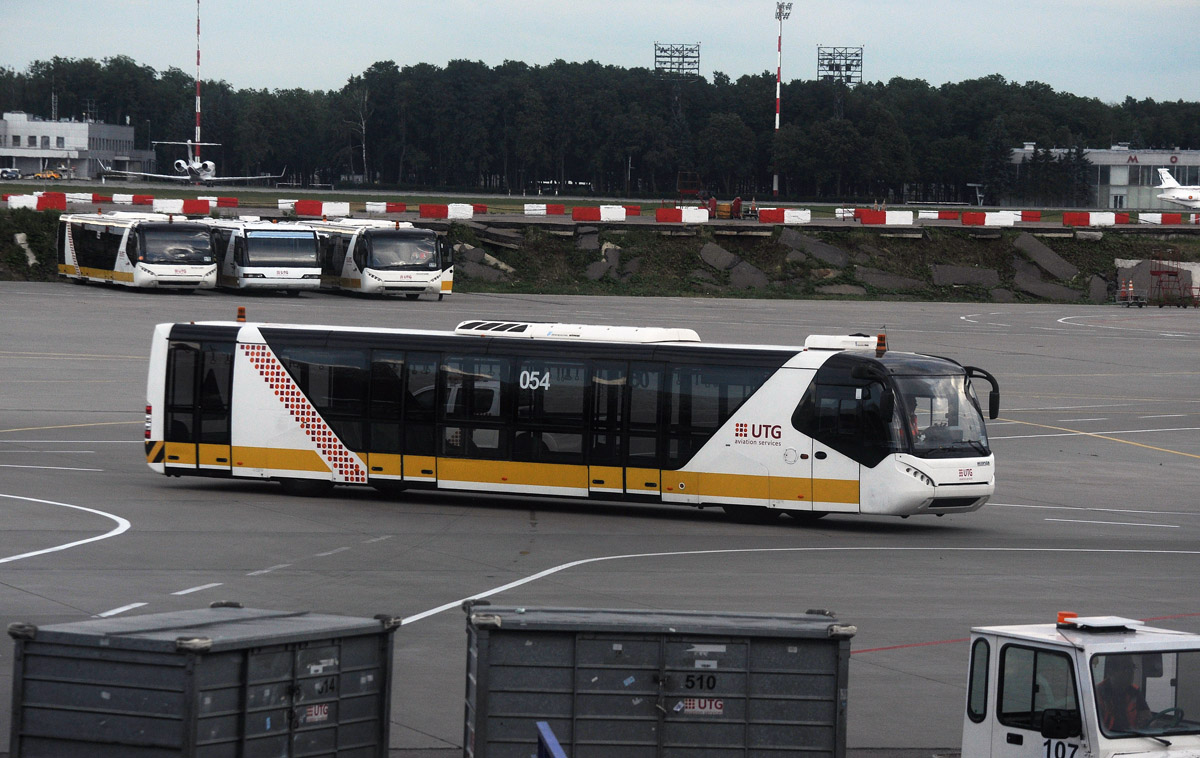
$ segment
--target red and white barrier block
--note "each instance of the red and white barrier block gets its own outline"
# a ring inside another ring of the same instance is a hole
[[[919,210],[917,216],[919,220],[960,220],[960,211],[950,210]]]
[[[397,213],[405,213],[407,209],[406,203],[392,202],[365,202],[365,212],[374,214]]]
[[[152,206],[154,212],[172,214],[195,215],[205,215],[211,212],[212,206],[210,200],[196,199],[154,199]]]
[[[709,219],[708,209],[704,208],[683,207],[681,208],[657,208],[655,216],[656,221],[662,223],[687,223],[692,224],[707,223]]]
[[[297,216],[330,217],[328,216],[344,217],[350,215],[350,202],[327,202],[315,200],[295,200],[292,209]]]
[[[1078,226],[1101,227],[1113,226],[1119,223],[1129,223],[1129,213],[1101,212],[1072,212],[1064,211],[1062,215],[1062,222],[1064,226]]]
[[[914,221],[914,213],[910,211],[889,211],[862,209],[856,209],[855,216],[859,222],[865,225],[898,225],[911,226]]]
[[[1010,211],[987,212],[964,211],[961,215],[961,223],[965,226],[1008,227],[1014,226],[1019,215]]]
[[[1169,225],[1178,225],[1184,222],[1183,213],[1138,213],[1138,224]]]
[[[7,204],[8,209],[51,210],[66,211],[66,194],[59,192],[40,192],[29,195],[8,195]]]
[[[565,215],[565,205],[560,204],[526,203],[524,206],[524,215],[542,216],[549,215]]]
[[[758,219],[760,223],[783,224],[806,224],[811,222],[811,209],[760,208],[758,212]]]
[[[196,199],[209,201],[213,207],[224,208],[237,208],[239,203],[238,198],[234,197],[200,196]]]

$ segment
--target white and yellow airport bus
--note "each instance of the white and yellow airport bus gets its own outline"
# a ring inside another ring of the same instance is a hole
[[[305,224],[264,220],[254,217],[233,219],[205,219],[212,229],[219,265],[217,284],[221,288],[283,291],[297,297],[302,290],[319,290],[321,281],[316,232]]]
[[[64,214],[60,218],[57,236],[58,274],[79,283],[95,281],[141,288],[180,288],[199,289],[214,288],[216,281],[216,265],[210,232],[207,226],[180,216],[155,213],[115,212],[100,214]]]
[[[402,295],[415,300],[423,294],[436,295],[439,299],[452,292],[454,271],[452,249],[447,239],[431,230],[418,228],[407,222],[349,218],[333,220],[304,222],[317,230],[320,236],[320,253],[322,272],[322,286],[329,289],[365,294]]]
[[[158,473],[278,480],[291,492],[315,494],[341,484],[635,500],[695,506],[721,506],[737,519],[765,520],[783,513],[813,519],[831,512],[898,515],[963,513],[979,509],[995,491],[995,464],[971,378],[984,378],[990,385],[988,414],[996,418],[999,390],[991,374],[944,358],[884,350],[873,337],[811,336],[804,348],[703,344],[692,330],[476,320],[462,323],[452,332],[227,322],[158,324],[153,335],[148,382],[145,448],[149,466]]]

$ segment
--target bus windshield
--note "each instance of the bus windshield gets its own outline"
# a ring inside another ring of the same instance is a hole
[[[898,375],[893,377],[897,392],[896,414],[901,414],[902,422],[911,441],[913,455],[929,458],[959,457],[990,454],[982,411],[965,376],[960,375]]]
[[[177,225],[156,227],[152,226],[143,227],[140,231],[141,250],[140,255],[143,262],[151,264],[209,264],[214,262],[211,239],[208,228],[194,226]]]
[[[419,235],[391,232],[373,232],[367,235],[369,250],[369,267],[378,270],[437,270],[439,266],[435,236]]]
[[[317,241],[314,231],[248,231],[246,235],[247,250],[245,266],[285,266],[314,267],[318,266]]]

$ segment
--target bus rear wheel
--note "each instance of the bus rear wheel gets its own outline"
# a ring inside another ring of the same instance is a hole
[[[319,497],[328,494],[333,488],[333,483],[326,480],[296,479],[285,478],[279,480],[281,487],[286,494],[304,497]]]
[[[735,522],[751,524],[765,524],[775,522],[778,518],[780,511],[760,506],[732,505],[723,505],[722,508],[728,517]]]

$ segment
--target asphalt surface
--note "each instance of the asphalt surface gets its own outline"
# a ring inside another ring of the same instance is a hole
[[[312,294],[297,299],[204,292],[187,294],[138,292],[92,285],[0,283],[0,622],[49,623],[196,608],[227,598],[254,607],[366,616],[389,612],[409,620],[396,634],[391,740],[397,755],[422,756],[461,754],[465,647],[464,618],[455,601],[589,558],[491,597],[505,604],[785,612],[827,607],[858,628],[850,670],[849,745],[855,755],[928,755],[958,748],[969,630],[972,625],[1045,622],[1059,611],[1163,619],[1157,624],[1200,633],[1200,594],[1193,579],[1200,567],[1200,312],[1087,306],[469,295],[411,302]],[[771,526],[732,524],[716,511],[544,499],[415,493],[392,499],[369,489],[342,489],[322,500],[288,497],[271,484],[162,477],[145,467],[141,443],[149,339],[154,322],[233,318],[236,305],[247,305],[251,320],[446,329],[471,316],[695,328],[705,340],[800,344],[807,334],[886,330],[892,349],[940,354],[991,371],[1001,383],[1002,417],[988,426],[997,460],[999,488],[992,502],[978,513],[908,519],[832,516],[808,527],[786,520]],[[12,643],[0,637],[0,751],[6,750],[10,726]]]

